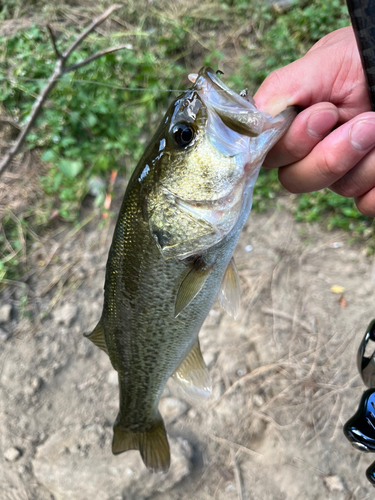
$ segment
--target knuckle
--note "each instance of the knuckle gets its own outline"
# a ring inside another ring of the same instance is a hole
[[[295,142],[284,140],[282,144],[282,146],[284,150],[284,156],[285,156],[290,159],[290,163],[298,161],[305,157],[306,153],[310,152],[309,151],[305,151],[305,146],[301,141],[297,143]]]
[[[355,199],[355,203],[359,212],[364,215],[370,217],[374,218],[375,216],[375,196],[374,190],[371,190],[371,191]]]
[[[324,152],[319,158],[317,162],[317,168],[321,176],[326,179],[329,183],[328,185],[335,181],[337,178],[341,178],[345,173],[342,169],[342,165],[335,155],[328,152]]]
[[[300,183],[295,181],[283,168],[280,168],[278,174],[279,180],[282,186],[288,191],[293,194],[299,194],[305,192],[305,190]]]
[[[363,190],[349,174],[347,174],[332,185],[332,190],[338,194],[344,197],[349,198],[354,198],[360,196],[363,192]]]
[[[371,217],[374,217],[375,215],[375,206],[372,210],[370,209],[364,204],[362,198],[355,200],[355,203],[359,212],[363,215]]]
[[[271,88],[278,89],[283,83],[283,81],[281,77],[281,69],[276,69],[276,70],[269,74],[265,79],[262,85],[264,85]]]

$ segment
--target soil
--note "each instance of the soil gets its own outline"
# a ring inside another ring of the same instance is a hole
[[[94,327],[101,313],[105,266],[115,219],[100,227],[100,216],[87,209],[83,216],[93,219],[77,231],[62,225],[32,253],[34,274],[28,280],[26,289],[16,284],[3,291],[0,306],[0,500],[89,500],[172,499],[222,500],[367,499],[373,498],[373,489],[364,475],[373,458],[352,448],[343,435],[342,426],[355,411],[364,388],[356,367],[356,352],[369,322],[374,316],[375,286],[374,259],[367,256],[365,248],[351,244],[345,232],[325,232],[318,224],[296,224],[291,213],[292,196],[283,196],[276,200],[274,211],[251,215],[238,244],[235,254],[242,290],[241,312],[236,322],[216,305],[211,311],[200,333],[201,347],[213,381],[213,396],[202,406],[186,400],[175,385],[168,383],[160,405],[172,447],[172,467],[166,475],[153,475],[144,468],[138,452],[133,451],[114,457],[110,451],[111,432],[118,405],[117,378],[106,355],[81,335]],[[344,288],[339,294],[330,291],[334,284]],[[121,199],[118,195],[113,210],[118,211]],[[23,308],[26,291],[31,305]],[[124,184],[119,180],[118,189],[123,192]]]

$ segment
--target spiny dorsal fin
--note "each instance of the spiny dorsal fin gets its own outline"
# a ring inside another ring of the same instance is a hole
[[[106,353],[108,356],[108,352],[103,332],[102,325],[101,321],[100,320],[92,333],[83,335],[87,338]]]
[[[170,465],[170,450],[164,424],[159,413],[159,419],[152,428],[142,433],[138,432],[134,433],[123,428],[119,422],[114,425],[114,432],[112,446],[112,451],[115,455],[129,450],[138,449],[147,468],[153,472],[167,472]]]
[[[177,296],[175,306],[175,317],[177,317],[192,301],[203,287],[214,266],[209,266],[204,264],[201,259],[197,259],[193,267],[186,276],[180,286]]]
[[[198,339],[194,346],[185,358],[172,376],[186,394],[193,399],[204,399],[210,397],[211,393],[211,381],[209,373],[202,356]]]
[[[241,291],[239,278],[235,263],[233,258],[233,256],[228,265],[223,277],[218,295],[219,302],[225,311],[235,319],[238,317],[239,312],[240,308],[241,296]]]

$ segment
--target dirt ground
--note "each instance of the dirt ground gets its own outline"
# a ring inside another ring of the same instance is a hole
[[[172,464],[168,475],[153,475],[144,468],[138,452],[133,451],[114,457],[110,450],[113,423],[117,414],[118,396],[117,378],[106,355],[81,336],[94,326],[100,316],[106,259],[115,219],[98,230],[99,215],[77,232],[70,227],[59,226],[52,238],[41,243],[34,255],[36,272],[27,284],[32,311],[23,316],[25,290],[19,286],[9,287],[1,295],[0,310],[0,500],[94,500],[171,499],[224,500],[369,499],[375,494],[364,476],[373,457],[354,450],[342,434],[342,426],[355,411],[364,387],[356,370],[356,351],[368,323],[374,316],[375,282],[374,258],[367,258],[365,248],[350,245],[347,235],[339,231],[327,233],[317,225],[296,223],[291,214],[292,196],[284,196],[276,200],[274,211],[251,215],[235,252],[242,288],[242,303],[240,317],[235,322],[217,305],[212,309],[200,333],[201,347],[213,381],[213,396],[204,406],[185,400],[174,383],[168,383],[160,405],[172,447]],[[343,295],[331,292],[332,285],[344,287]],[[114,208],[117,212],[121,199],[119,195]],[[82,219],[93,213],[88,208]],[[120,179],[117,190],[124,191]]]

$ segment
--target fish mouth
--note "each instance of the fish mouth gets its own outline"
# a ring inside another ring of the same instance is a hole
[[[197,91],[205,106],[210,110],[215,112],[221,119],[227,127],[242,135],[250,137],[256,137],[264,130],[264,126],[266,121],[264,113],[258,110],[253,102],[238,94],[224,84],[211,67],[203,67],[197,75],[189,75],[189,77],[194,83],[193,90]]]

